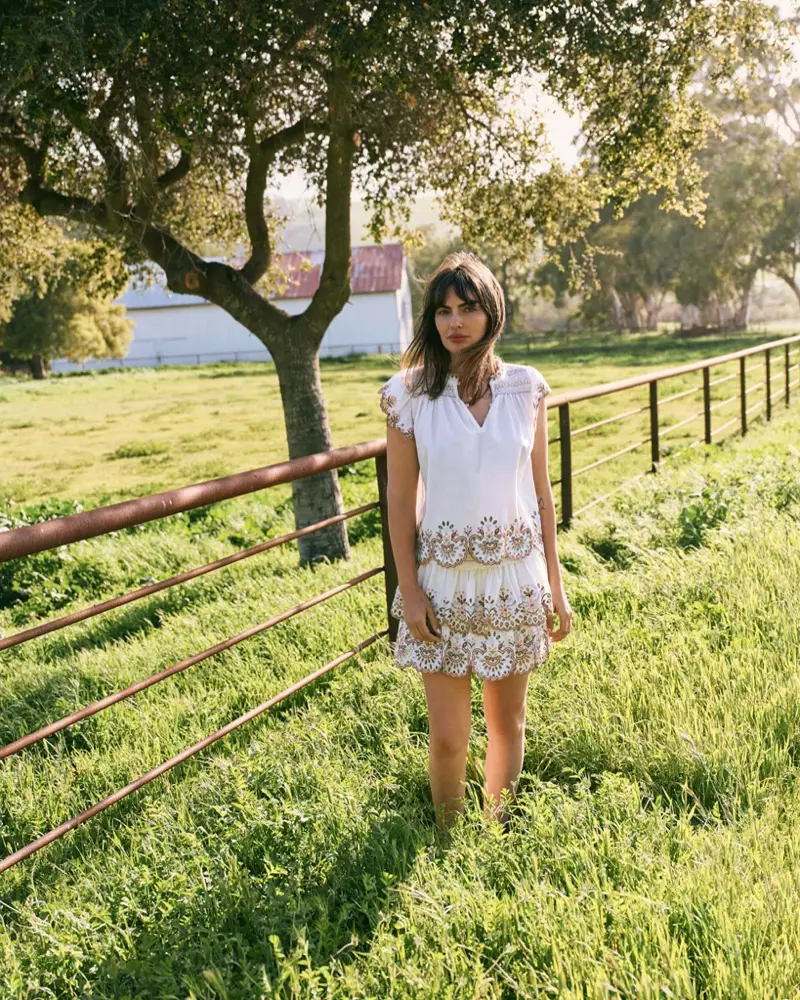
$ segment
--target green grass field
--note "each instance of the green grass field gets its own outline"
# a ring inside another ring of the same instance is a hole
[[[510,829],[504,834],[483,822],[479,791],[485,735],[476,680],[467,812],[445,845],[434,834],[427,781],[427,719],[420,677],[393,667],[385,639],[276,708],[0,877],[0,994],[3,998],[514,997],[800,998],[800,826],[800,409],[797,399],[742,439],[696,448],[593,510],[558,538],[566,586],[576,617],[574,632],[531,679],[524,774]],[[274,375],[233,367],[120,374],[3,385],[4,523],[76,509],[264,464],[286,457],[275,435]],[[0,846],[6,854],[68,818],[386,625],[382,578],[377,577],[0,764]],[[350,522],[351,562],[299,571],[293,544],[96,619],[7,651],[0,656],[0,743],[5,743],[381,563],[380,526],[371,514]],[[227,554],[292,527],[287,497],[276,489],[0,566],[1,634]],[[626,343],[564,344],[528,357],[558,391],[746,346],[746,339],[698,344],[643,337]],[[382,435],[375,391],[392,365],[367,359],[323,366],[336,446]],[[347,507],[375,498],[373,467],[366,462],[341,476]],[[129,457],[145,441],[171,450]]]

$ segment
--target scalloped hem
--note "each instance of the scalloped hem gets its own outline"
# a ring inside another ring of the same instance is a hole
[[[393,662],[400,668],[412,668],[421,673],[439,672],[452,676],[465,676],[472,673],[484,680],[498,680],[513,674],[526,674],[538,669],[549,657],[553,644],[545,627],[537,626],[507,631],[493,631],[482,635],[473,632],[456,633],[445,624],[441,623],[441,641],[434,643],[417,640],[409,632],[405,621],[400,621],[396,640],[392,645]]]

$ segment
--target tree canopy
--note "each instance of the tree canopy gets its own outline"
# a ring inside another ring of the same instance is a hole
[[[379,241],[397,223],[422,185],[442,193],[444,215],[459,226],[467,242],[476,237],[525,249],[538,234],[551,239],[586,220],[603,189],[629,200],[644,183],[666,189],[696,210],[699,175],[692,155],[708,126],[709,114],[686,91],[698,54],[707,48],[766,30],[766,9],[756,2],[704,4],[683,0],[656,4],[484,2],[311,2],[300,5],[228,0],[138,0],[84,4],[34,0],[2,4],[0,110],[0,142],[24,163],[23,199],[44,214],[68,215],[116,234],[165,268],[171,289],[198,292],[230,307],[225,285],[251,286],[266,274],[271,254],[270,227],[263,208],[267,176],[301,166],[326,203],[330,229],[341,226],[350,180],[362,189],[372,212],[371,233]],[[538,74],[546,90],[583,117],[585,138],[596,156],[593,172],[543,171],[544,137],[538,123],[519,107],[514,88],[529,74]],[[195,256],[204,237],[226,242],[247,236],[251,250],[241,269],[204,263]],[[332,253],[322,285],[340,281],[347,261]],[[252,304],[245,298],[234,310],[242,316]]]

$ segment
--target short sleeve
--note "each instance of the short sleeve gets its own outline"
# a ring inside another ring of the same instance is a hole
[[[531,376],[534,393],[534,403],[538,405],[538,401],[542,398],[547,396],[551,391],[549,384],[539,370],[532,366],[528,366]]]
[[[387,426],[398,428],[406,438],[414,439],[414,428],[412,404],[412,397],[404,381],[404,374],[401,370],[390,377],[379,389],[380,397],[380,407],[387,419]]]

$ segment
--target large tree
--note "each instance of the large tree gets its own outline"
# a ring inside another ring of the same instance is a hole
[[[174,292],[199,294],[227,311],[264,343],[276,362],[291,458],[328,449],[332,443],[319,376],[318,348],[328,326],[350,297],[350,192],[358,184],[371,210],[371,235],[378,241],[406,221],[414,195],[424,188],[440,192],[443,216],[459,227],[467,244],[483,241],[523,254],[579,231],[613,190],[623,203],[644,186],[669,189],[692,211],[699,207],[693,151],[701,141],[710,116],[686,92],[696,60],[707,46],[762,32],[769,18],[762,3],[683,0],[620,4],[615,0],[532,4],[527,0],[309,0],[299,3],[246,0],[95,0],[90,5],[56,0],[1,0],[0,5],[0,141],[25,174],[17,194],[42,215],[63,215],[116,236],[129,252],[157,263]],[[265,293],[275,238],[264,195],[268,179],[300,164],[326,206],[325,259],[318,290],[303,314],[287,315]],[[582,119],[596,158],[591,171],[544,170],[544,131],[518,100],[519,81],[532,77]],[[342,509],[337,476],[327,473],[294,483],[296,524],[302,526]],[[302,562],[348,554],[344,522],[299,540]],[[205,241],[243,236],[250,250],[240,267],[208,259],[200,253]]]

